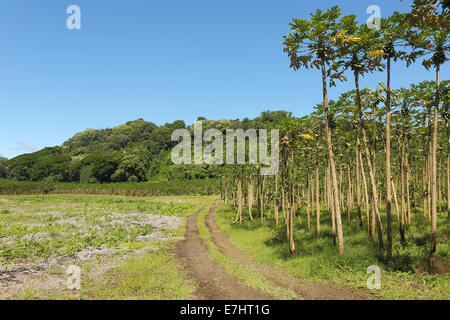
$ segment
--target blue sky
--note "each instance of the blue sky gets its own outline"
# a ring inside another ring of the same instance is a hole
[[[2,42],[0,53],[0,154],[8,158],[48,146],[59,145],[76,133],[89,128],[107,128],[140,118],[159,124],[181,119],[191,124],[199,115],[211,119],[255,117],[263,110],[290,110],[297,116],[307,115],[322,98],[320,74],[316,71],[294,71],[289,68],[289,60],[282,50],[282,36],[289,32],[288,24],[293,17],[306,18],[317,8],[325,9],[335,5],[337,1],[321,0],[312,1],[294,0],[191,0],[154,1],[146,0],[113,1],[97,0],[5,0],[0,3],[0,38]],[[345,14],[357,14],[362,23],[370,16],[366,13],[367,6],[375,4],[381,8],[383,16],[389,16],[394,10],[407,11],[410,1],[388,0],[346,0],[339,3]],[[412,82],[434,79],[434,72],[427,72],[420,64],[407,69],[403,63],[393,67],[393,87],[407,86]],[[79,5],[82,13],[82,30],[70,30],[66,29],[67,7],[72,4]],[[330,98],[336,98],[342,92],[353,88],[351,81],[330,90]],[[385,78],[384,74],[375,74],[361,84],[374,87]],[[443,79],[448,79],[448,63],[442,70]]]

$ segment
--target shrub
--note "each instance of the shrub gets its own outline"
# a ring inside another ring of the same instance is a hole
[[[79,176],[80,174],[80,183],[92,183],[94,179],[92,174],[93,168],[92,166],[84,166],[80,171]]]
[[[117,169],[120,161],[117,156],[117,154],[112,152],[106,151],[101,151],[90,155],[82,160],[83,164],[88,165],[92,167],[92,174],[100,183],[104,183],[111,182],[111,177]]]
[[[47,178],[46,178],[43,184],[43,191],[46,195],[47,194],[55,189],[55,182],[54,177],[49,177]]]
[[[135,156],[128,156],[123,159],[118,168],[111,177],[113,181],[118,182],[133,181],[131,182],[146,181],[146,170],[143,161],[139,157]]]

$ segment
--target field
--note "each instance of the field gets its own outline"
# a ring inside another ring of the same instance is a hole
[[[427,224],[420,225],[420,218],[409,229],[408,246],[395,246],[395,259],[386,264],[380,260],[376,246],[370,243],[366,233],[355,224],[344,226],[347,249],[344,255],[339,255],[331,244],[329,221],[324,210],[322,236],[308,231],[303,211],[301,221],[297,221],[295,236],[297,254],[291,257],[285,245],[283,232],[275,228],[271,211],[266,212],[264,224],[244,218],[243,224],[232,224],[236,213],[233,208],[218,201],[217,196],[174,196],[130,197],[112,195],[44,194],[38,195],[0,195],[0,299],[175,299],[279,299],[283,300],[322,299],[450,299],[449,274],[431,274],[421,262],[426,254]],[[448,260],[448,225],[443,216],[438,220],[441,228],[437,258],[442,262]],[[378,265],[382,270],[382,290],[367,290],[366,283],[368,276],[366,270],[369,265]],[[78,266],[81,272],[81,290],[69,290],[67,283],[69,266]]]
[[[188,298],[195,287],[193,282],[185,279],[173,256],[170,252],[178,238],[183,235],[184,217],[191,215],[200,208],[201,203],[209,203],[210,197],[163,197],[141,198],[114,196],[67,195],[39,195],[35,196],[0,196],[0,299],[11,298],[62,298],[81,299],[114,298],[139,299],[177,299]],[[71,265],[81,267],[82,289],[75,293],[66,289],[66,268]]]

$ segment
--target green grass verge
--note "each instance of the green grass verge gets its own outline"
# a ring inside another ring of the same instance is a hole
[[[264,225],[259,222],[250,222],[247,218],[242,225],[235,225],[231,222],[236,213],[230,206],[224,206],[216,213],[216,219],[219,229],[228,236],[233,245],[240,249],[253,259],[284,271],[295,277],[323,283],[332,282],[343,284],[356,288],[365,288],[369,276],[366,272],[368,266],[377,265],[382,269],[382,290],[373,290],[374,294],[381,298],[392,299],[450,299],[450,280],[444,275],[423,274],[419,275],[413,272],[420,262],[429,247],[427,235],[428,229],[428,221],[424,222],[420,216],[415,217],[414,222],[407,230],[407,243],[402,245],[396,235],[394,239],[394,259],[385,264],[380,261],[376,244],[372,244],[365,229],[361,230],[356,222],[351,225],[344,223],[345,251],[343,255],[339,255],[336,248],[332,246],[331,235],[331,230],[326,212],[322,212],[322,230],[320,236],[316,235],[313,224],[312,231],[308,231],[304,212],[302,215],[302,223],[297,222],[295,228],[295,237],[296,253],[295,257],[290,256],[282,225],[276,230],[271,212],[266,213],[266,221]],[[449,224],[443,216],[439,218],[440,239],[438,257],[442,259],[448,259],[448,245]]]
[[[211,235],[205,224],[205,217],[209,210],[204,210],[199,214],[198,219],[199,236],[206,244],[209,250],[209,254],[212,259],[230,273],[241,280],[246,284],[251,287],[259,289],[268,294],[280,300],[302,299],[293,291],[277,285],[268,279],[254,266],[244,266],[232,258],[221,253],[219,250],[210,239]]]

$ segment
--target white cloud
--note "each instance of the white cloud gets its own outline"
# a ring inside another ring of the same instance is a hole
[[[22,141],[18,141],[16,142],[17,146],[16,147],[12,147],[11,149],[17,151],[34,152],[38,150],[39,149],[35,146],[31,144]]]

